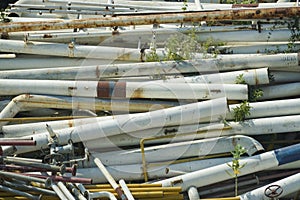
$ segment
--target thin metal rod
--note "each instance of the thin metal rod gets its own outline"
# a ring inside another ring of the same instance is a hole
[[[60,189],[64,194],[67,198],[69,200],[75,200],[75,198],[74,197],[63,183],[59,181],[58,183],[57,181],[57,184]]]
[[[27,161],[23,161],[9,158],[3,158],[3,161],[6,163],[14,164],[24,166],[33,167],[47,170],[55,172],[59,172],[63,174],[65,173],[66,167],[64,164],[60,166],[48,164],[40,163],[36,163]]]
[[[32,185],[21,184],[14,182],[10,182],[3,180],[2,183],[3,184],[10,187],[15,187],[20,189],[24,189],[28,191],[29,189],[29,191],[33,191],[47,195],[54,196],[56,196],[56,193],[50,190],[38,187],[30,186]]]
[[[35,146],[36,144],[36,142],[31,140],[13,140],[9,139],[3,140],[1,139],[0,141],[0,145],[11,145],[16,146],[14,145],[21,146]]]
[[[95,158],[94,161],[97,166],[103,174],[107,180],[111,185],[118,195],[122,200],[127,200],[127,198],[123,192],[120,186],[119,186],[111,175],[102,163],[100,159],[99,158]]]
[[[134,200],[134,198],[126,184],[124,180],[122,178],[120,181],[119,179],[119,183],[126,196],[128,200]]]
[[[35,178],[36,178],[44,180],[44,179],[48,179],[52,180],[56,182],[60,181],[62,182],[79,183],[86,184],[90,184],[92,183],[92,179],[88,178],[71,177],[61,176],[53,175],[49,176],[34,174],[29,174],[27,173],[23,175],[30,177]]]
[[[36,200],[40,200],[40,197],[39,196],[35,196],[25,192],[20,192],[22,191],[17,190],[1,185],[0,186],[0,190],[16,194],[17,195],[23,196],[29,199]]]
[[[177,23],[208,21],[232,20],[251,19],[249,20],[258,19],[264,19],[268,18],[277,19],[283,19],[300,16],[300,7],[288,7],[286,8],[266,8],[254,9],[226,10],[205,11],[185,12],[177,12],[161,13],[155,14],[154,12],[150,14],[140,14],[125,16],[127,15],[118,15],[113,17],[93,18],[70,20],[56,20],[45,22],[37,22],[3,23],[0,28],[0,32],[11,32],[26,31],[49,30],[69,29],[80,28],[88,28],[105,27],[120,26],[139,25],[154,24]]]
[[[61,190],[57,185],[58,184],[53,183],[52,182],[51,187],[55,192],[60,199],[62,200],[66,200],[67,198]]]
[[[49,178],[44,179],[35,177],[31,177],[23,174],[21,174],[9,172],[0,171],[0,175],[4,177],[11,178],[13,178],[25,181],[31,181],[45,184],[46,187],[49,187],[51,184],[51,179]]]

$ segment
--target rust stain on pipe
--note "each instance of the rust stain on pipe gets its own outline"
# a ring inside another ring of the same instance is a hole
[[[98,82],[97,91],[97,97],[102,98],[126,98],[126,82],[120,82],[104,81],[100,81]]]
[[[50,30],[64,29],[85,28],[107,27],[118,26],[143,25],[152,24],[177,23],[208,21],[231,20],[254,19],[281,19],[289,17],[296,17],[300,15],[300,7],[289,7],[285,8],[254,8],[235,10],[226,10],[204,11],[177,12],[157,13],[151,13],[147,14],[143,13],[131,14],[125,14],[113,15],[112,17],[92,18],[69,20],[54,20],[46,22],[45,21],[35,22],[18,22],[2,23],[0,27],[0,32],[10,32],[27,31]]]

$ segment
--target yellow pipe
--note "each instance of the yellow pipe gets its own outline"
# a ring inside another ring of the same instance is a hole
[[[172,138],[176,136],[179,137],[188,136],[186,135],[203,134],[211,131],[220,130],[225,130],[232,129],[232,127],[224,127],[221,129],[217,129],[201,130],[196,132],[198,133],[189,133],[177,135],[175,134],[162,136],[156,137],[144,138],[140,140],[140,146],[142,158],[142,165],[144,178],[145,182],[148,182],[147,161],[146,163],[145,153],[145,149],[144,151],[145,145],[143,144],[147,141],[159,140],[161,139]],[[174,163],[173,161],[172,163]]]
[[[205,200],[240,200],[240,197],[238,196],[236,197],[232,197],[218,198],[214,198],[202,199]]]

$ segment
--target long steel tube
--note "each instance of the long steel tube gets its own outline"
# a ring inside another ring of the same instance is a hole
[[[180,142],[173,142],[170,144],[164,144],[143,148],[146,160],[146,161],[150,163],[168,161],[172,161],[178,159],[193,157],[198,157],[217,154],[226,153],[233,151],[236,144],[239,144],[245,147],[248,155],[252,155],[256,153],[264,150],[263,146],[257,141],[252,138],[245,136],[239,135],[241,136],[223,137],[213,138],[200,140]],[[110,166],[113,165],[118,165],[129,164],[142,163],[142,154],[141,149],[131,149],[127,150],[123,150],[98,153],[96,152],[92,154],[92,156],[101,158],[103,164]]]
[[[276,54],[272,55],[258,54],[235,55],[217,56],[217,58],[212,58],[188,61],[180,61],[176,62],[172,61],[158,62],[149,62],[141,63],[105,65],[93,64],[79,67],[83,63],[78,61],[78,67],[68,67],[41,69],[44,66],[40,66],[40,69],[28,70],[0,71],[0,78],[19,79],[54,79],[99,80],[102,78],[113,78],[135,76],[149,76],[162,75],[177,74],[209,72],[219,73],[219,71],[228,71],[245,69],[262,68],[267,67],[271,69],[282,67],[289,67],[297,69],[299,68],[299,53],[290,53],[288,54]],[[3,63],[4,61],[0,60],[1,67],[6,66],[14,62],[12,59],[9,63]],[[45,65],[53,65],[53,63],[58,63],[50,58],[51,63],[49,64],[47,59]],[[32,68],[36,66],[33,59]],[[66,59],[65,63],[68,63],[70,59]],[[23,62],[28,63],[22,60],[21,65]],[[38,63],[44,62],[43,60]]]
[[[240,176],[267,169],[273,167],[278,166],[296,161],[300,159],[300,144],[297,144],[286,147],[272,151],[267,152],[259,155],[244,159],[240,159],[240,164],[246,163],[244,168],[241,169],[239,176]],[[156,183],[161,183],[163,187],[176,186],[181,186],[183,191],[185,191],[191,186],[199,187],[210,184],[225,180],[234,178],[227,173],[231,170],[227,163],[224,164],[218,165],[213,167],[197,171],[192,172],[184,175],[178,176],[164,180],[155,182]]]
[[[93,81],[67,81],[51,80],[53,81],[45,80],[10,80],[0,79],[0,95],[16,95],[26,93],[28,93],[58,95],[73,96],[107,98],[140,98],[177,99],[207,99],[220,98],[225,96],[231,100],[244,100],[248,98],[248,89],[246,85],[232,84],[200,84],[194,83],[190,84],[186,83],[160,83],[146,82],[142,83],[136,82],[115,82],[99,81],[101,82]]]
[[[0,171],[0,175],[4,177],[11,178],[13,178],[26,181],[31,181],[40,183],[44,183],[46,187],[49,187],[51,184],[51,179],[49,178],[44,179],[40,178],[32,177],[16,173]]]
[[[163,108],[170,107],[176,105],[176,103],[170,102],[161,101],[139,100],[130,100],[130,103],[128,100],[118,99],[111,100],[105,99],[83,98],[77,98],[61,96],[32,95],[27,94],[23,94],[13,98],[11,102],[0,112],[0,119],[5,118],[12,118],[17,114],[22,111],[27,111],[34,108],[46,108],[69,109],[85,109],[99,111],[97,110],[120,112],[118,111],[128,112],[147,111],[155,109],[155,105],[159,104],[158,108]],[[66,120],[66,127],[64,128],[70,127],[70,124],[74,124],[75,122],[80,123],[81,119],[73,119],[76,121],[72,122],[71,120]],[[0,127],[8,123],[10,122],[8,121],[4,122],[0,122]],[[44,129],[47,122],[44,122],[43,130]],[[56,121],[52,123],[57,124]]]
[[[50,190],[38,187],[30,186],[32,185],[21,184],[14,182],[10,182],[3,180],[2,179],[2,184],[3,184],[11,188],[13,187],[21,189],[24,189],[28,191],[33,191],[43,194],[52,196],[56,196],[56,193]]]
[[[139,25],[154,24],[177,23],[194,22],[207,21],[232,20],[251,19],[249,20],[258,19],[264,19],[268,18],[277,19],[283,19],[291,17],[296,17],[300,15],[300,7],[288,7],[286,8],[262,8],[231,10],[226,10],[204,11],[186,12],[184,13],[180,12],[158,13],[129,15],[129,16],[124,15],[120,15],[112,17],[94,18],[71,20],[56,20],[45,22],[36,22],[10,23],[2,24],[0,28],[0,32],[11,32],[26,31],[49,30],[69,29],[80,28],[88,28],[105,27],[120,26]]]
[[[85,125],[79,125],[74,128],[61,130],[57,131],[58,137],[60,144],[67,144],[70,139],[74,142],[93,140],[120,134],[125,132],[128,133],[135,131],[139,131],[151,128],[176,125],[193,124],[198,123],[201,119],[206,118],[213,120],[215,120],[221,116],[225,116],[227,112],[227,102],[226,98],[220,98],[216,99],[189,104],[143,113],[115,116],[115,119],[103,121],[97,124],[97,120],[93,123]],[[30,148],[16,146],[17,150],[17,153],[25,152],[29,152],[43,148],[48,148],[48,133],[43,133],[41,134],[36,134],[32,135],[33,139],[37,142],[37,145]]]
[[[282,116],[295,115],[300,114],[300,101],[299,97],[294,99],[279,100],[258,102],[250,103],[250,115],[245,117],[248,119],[255,119],[254,122],[257,123],[261,120],[254,118],[265,118],[269,117]],[[45,124],[48,123],[56,130],[76,126],[81,124],[94,122],[93,120],[83,119],[78,119],[70,121],[70,120],[56,122],[52,122],[56,124],[49,122],[33,124],[12,125],[4,126],[2,130],[6,138],[7,137],[13,137],[15,133],[17,136],[22,134],[18,134],[24,130],[24,135],[28,135],[40,133],[45,130]],[[168,132],[172,131],[177,133],[181,130],[183,131],[194,130],[192,126],[191,128],[181,126],[181,129],[178,129],[178,127],[172,127],[159,129],[141,130],[139,135],[137,132],[132,135],[137,135],[137,138],[126,136],[109,137],[110,141],[121,146],[125,146],[134,143],[138,144],[139,140],[138,138],[142,137],[143,135],[147,135],[147,132],[155,132],[159,135],[163,135],[163,132]],[[226,118],[228,121],[233,119],[233,109],[241,104],[233,104],[228,106],[230,111],[227,115]],[[118,143],[117,140],[120,140],[122,138],[123,143]],[[106,118],[98,118],[97,120],[99,121]],[[269,122],[266,121],[265,125],[270,124],[270,120]],[[204,121],[200,121],[203,123]],[[88,142],[91,143],[92,141]]]
[[[95,46],[80,45],[70,44],[52,43],[34,42],[28,44],[22,41],[12,40],[0,40],[0,51],[5,52],[21,53],[28,54],[43,55],[56,56],[78,58],[87,58],[104,59],[111,60],[134,61],[145,61],[144,55],[139,49],[121,48],[117,47]]]
[[[56,183],[52,183],[51,186],[51,187],[55,192],[60,199],[62,200],[66,200],[67,198],[65,195],[57,185]]]
[[[75,200],[75,197],[74,197],[63,183],[59,181],[58,183],[57,181],[57,185],[66,197],[67,199],[68,200]]]
[[[120,186],[119,186],[111,175],[105,167],[99,158],[95,158],[94,161],[94,162],[103,174],[112,187],[118,195],[122,200],[127,200],[127,198],[125,194],[123,192]]]
[[[6,163],[14,164],[23,166],[39,168],[55,172],[59,172],[63,174],[64,174],[66,170],[66,166],[64,165],[58,166],[49,164],[39,163],[31,162],[27,161],[23,161],[15,159],[7,158],[3,158],[3,161]]]
[[[0,186],[0,190],[5,191],[11,193],[15,193],[13,194],[19,195],[25,197],[29,199],[36,200],[40,200],[40,197],[39,196],[35,196],[28,193],[13,189],[12,188],[1,185]]]

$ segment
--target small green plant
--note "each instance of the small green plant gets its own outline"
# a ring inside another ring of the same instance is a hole
[[[247,151],[244,147],[239,144],[238,144],[236,145],[235,145],[234,149],[231,153],[233,157],[232,164],[227,163],[228,166],[232,169],[232,173],[226,171],[229,175],[235,178],[235,196],[239,195],[238,194],[238,176],[240,173],[240,169],[241,169],[247,164],[245,163],[241,165],[240,163],[240,159],[243,154],[247,152]]]
[[[185,0],[183,2],[183,7],[181,9],[184,11],[186,11],[188,6],[187,2],[189,1]]]
[[[10,20],[11,19],[7,18],[7,16],[4,10],[2,8],[0,11],[0,21],[8,23],[6,22],[10,22]]]
[[[250,112],[251,106],[250,106],[248,101],[244,101],[240,104],[241,105],[234,108],[233,109],[233,113],[234,121],[236,122],[240,122],[245,120],[246,116],[249,116],[250,114]]]
[[[155,48],[151,48],[151,49],[150,53],[146,55],[146,62],[156,62],[160,61],[160,59],[157,53],[156,54],[156,49]]]
[[[253,86],[249,88],[249,99],[251,102],[255,102],[256,101],[263,96],[263,90],[259,88],[253,87]]]
[[[235,82],[237,84],[247,84],[244,78],[244,76],[245,75],[241,74],[237,76]]]

